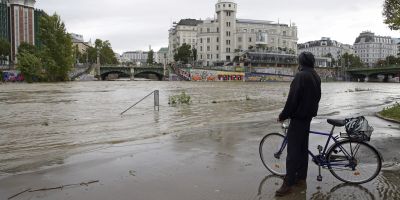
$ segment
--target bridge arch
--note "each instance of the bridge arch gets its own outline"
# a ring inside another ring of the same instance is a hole
[[[158,78],[157,79],[161,81],[162,80],[163,80],[164,75],[158,72],[154,71],[142,71],[135,73],[134,72],[134,77],[150,78],[151,77],[145,75],[154,75]]]
[[[128,78],[132,76],[130,74],[123,71],[115,70],[113,71],[108,71],[104,72],[100,75],[101,79],[102,80],[106,80],[109,75],[113,74],[117,74],[119,79],[119,77],[123,77]]]

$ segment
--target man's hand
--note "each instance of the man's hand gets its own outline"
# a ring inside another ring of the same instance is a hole
[[[277,121],[279,123],[283,123],[284,121],[285,120],[281,120],[278,116]]]

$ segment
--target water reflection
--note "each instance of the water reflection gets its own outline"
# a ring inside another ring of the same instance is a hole
[[[275,195],[275,191],[279,189],[283,182],[283,177],[275,175],[268,175],[261,181],[258,188],[257,199],[258,200],[269,200],[273,199],[286,200],[290,200],[294,199],[299,200],[305,200],[306,196],[307,186],[299,187],[294,187],[291,194],[286,195],[288,196],[280,197],[276,197]]]
[[[310,199],[313,200],[355,200],[353,199],[362,200],[375,200],[375,198],[373,194],[367,189],[361,185],[353,184],[344,183],[337,185],[330,190],[330,191],[325,193],[321,191],[316,191],[318,192],[313,193]]]
[[[307,186],[304,187],[294,186],[292,193],[286,196],[282,197],[275,197],[275,191],[282,185],[283,181],[283,177],[275,175],[269,175],[262,179],[258,187],[257,200],[277,199],[282,200],[289,200],[293,199],[300,200],[306,200],[308,195],[310,200],[355,200],[353,199],[362,200],[374,200],[376,199],[373,193],[369,190],[361,185],[344,183],[339,184],[331,188],[329,191],[325,192],[321,188],[317,188],[317,191],[313,191],[312,192],[313,188],[307,188]],[[398,199],[398,196],[394,196],[391,194],[387,194],[383,196],[381,194],[382,199]]]

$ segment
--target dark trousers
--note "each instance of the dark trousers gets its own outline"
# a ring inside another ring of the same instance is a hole
[[[292,119],[290,123],[289,128],[287,134],[288,141],[287,148],[287,158],[286,163],[287,173],[285,179],[286,182],[289,186],[294,185],[296,180],[304,180],[307,178],[308,164],[308,149],[309,135],[311,119]]]

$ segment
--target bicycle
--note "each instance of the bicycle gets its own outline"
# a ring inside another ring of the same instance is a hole
[[[317,147],[319,154],[315,155],[308,149],[308,154],[312,157],[312,161],[318,166],[318,172],[317,180],[322,182],[321,167],[329,170],[333,176],[346,183],[362,184],[373,180],[380,172],[382,165],[382,156],[375,148],[366,142],[352,139],[346,134],[340,133],[339,135],[333,136],[335,127],[341,127],[345,126],[345,120],[340,120],[328,119],[327,122],[333,126],[329,133],[310,131],[311,134],[327,136],[328,138],[324,148],[320,145]],[[284,134],[278,133],[270,133],[264,136],[260,143],[259,150],[262,163],[270,172],[276,175],[283,176],[286,174],[286,153],[287,138],[286,136],[289,125],[284,123],[283,122],[282,127]],[[335,142],[328,148],[328,145],[331,141]]]

